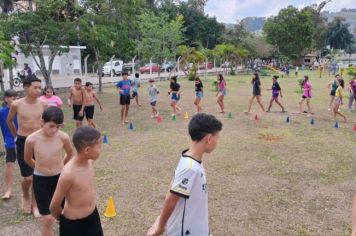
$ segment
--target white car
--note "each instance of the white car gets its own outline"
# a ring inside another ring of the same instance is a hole
[[[115,75],[120,75],[122,73],[123,67],[123,61],[121,60],[113,60],[112,63],[110,61],[105,63],[102,69],[102,74],[103,76],[107,75],[109,76],[111,75],[110,71],[112,70],[112,74]]]

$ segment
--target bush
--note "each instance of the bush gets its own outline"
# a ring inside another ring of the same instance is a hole
[[[213,91],[217,92],[218,90],[218,82],[217,81],[213,81],[212,84]]]
[[[355,76],[356,74],[356,67],[352,67],[354,68],[348,68],[347,70],[347,74],[351,76]]]

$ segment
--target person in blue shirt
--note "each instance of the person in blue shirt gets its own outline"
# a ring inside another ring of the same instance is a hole
[[[17,97],[17,93],[14,89],[10,89],[5,91],[4,98],[4,102],[3,106],[0,110],[0,125],[4,141],[5,148],[6,152],[6,166],[5,175],[6,191],[2,198],[3,200],[7,200],[11,198],[13,181],[13,175],[16,158],[15,144],[15,140],[7,124],[7,118],[11,104]],[[17,130],[17,118],[14,122]]]
[[[117,88],[119,93],[120,99],[120,105],[122,106],[121,113],[121,124],[128,123],[127,117],[128,115],[129,107],[131,98],[130,97],[132,81],[128,79],[128,73],[126,72],[122,72],[123,80],[119,81],[116,85]]]

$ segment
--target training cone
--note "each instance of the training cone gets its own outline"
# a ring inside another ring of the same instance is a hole
[[[316,124],[315,123],[314,119],[311,119],[310,124],[312,125]]]
[[[173,115],[172,118],[173,121],[176,121],[176,115]]]
[[[163,121],[162,117],[159,115],[157,118],[157,123],[162,123]]]
[[[112,197],[110,197],[105,211],[104,216],[110,218],[112,218],[116,216],[117,214],[115,207],[114,201]]]
[[[128,129],[131,130],[135,129],[134,128],[132,123],[130,121]]]
[[[291,117],[287,116],[286,121],[288,124],[290,122],[290,118]]]
[[[339,128],[339,126],[338,122],[335,122],[335,123],[334,127],[337,128]]]
[[[189,119],[189,117],[188,112],[185,112],[184,119]]]
[[[108,139],[106,135],[104,135],[103,139],[103,143],[108,144]]]
[[[353,128],[353,131],[356,132],[356,122]]]
[[[230,111],[228,114],[228,118],[230,119],[234,118],[232,116],[232,113]]]

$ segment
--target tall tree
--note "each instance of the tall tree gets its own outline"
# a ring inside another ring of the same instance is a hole
[[[350,46],[353,42],[353,37],[351,33],[350,33],[348,29],[349,25],[348,23],[344,23],[346,18],[336,17],[328,25],[328,30],[326,36],[327,44],[330,45],[330,48],[337,49],[346,49],[350,47]]]
[[[9,42],[5,37],[4,33],[1,31],[1,27],[0,29],[0,77],[1,89],[4,90],[3,77],[4,68],[11,68],[15,63],[11,56],[14,51],[15,51],[14,46],[15,45],[10,44],[10,40]]]
[[[299,57],[304,55],[312,46],[315,30],[313,26],[312,18],[310,13],[306,11],[300,11],[296,8],[289,6],[288,8],[282,9],[276,17],[272,17],[267,20],[264,26],[263,30],[266,37],[267,42],[277,47],[280,53],[292,59],[295,59]]]

